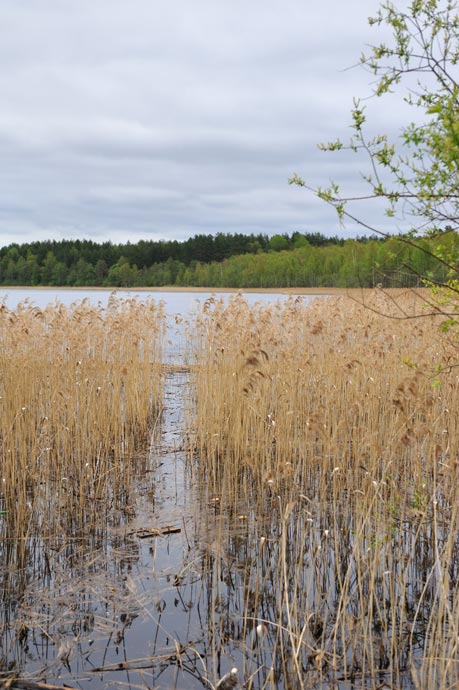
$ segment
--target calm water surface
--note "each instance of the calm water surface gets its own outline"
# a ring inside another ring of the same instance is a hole
[[[6,304],[9,308],[13,309],[21,302],[27,300],[32,304],[42,308],[54,302],[60,302],[69,307],[73,302],[88,299],[94,305],[106,306],[110,295],[115,294],[121,298],[153,299],[159,301],[164,301],[168,314],[177,314],[188,315],[198,303],[202,303],[214,294],[217,299],[221,297],[226,300],[232,295],[238,293],[224,292],[215,293],[209,292],[169,291],[152,291],[118,290],[108,289],[99,290],[83,289],[77,290],[53,288],[40,289],[14,288],[4,289],[0,288],[0,301]],[[282,293],[260,293],[242,292],[245,298],[249,304],[262,303],[270,303],[287,300],[289,296]],[[300,296],[306,303],[315,297],[314,296]]]
[[[315,477],[311,474],[307,488],[289,483],[273,492],[267,482],[266,493],[251,504],[247,494],[226,500],[212,494],[205,482],[196,482],[196,461],[185,453],[186,409],[194,400],[186,368],[167,367],[164,379],[164,413],[152,435],[151,444],[139,459],[133,486],[126,491],[125,505],[115,504],[110,517],[94,527],[77,526],[72,515],[52,541],[44,543],[39,534],[20,544],[4,532],[0,510],[0,616],[0,682],[11,673],[52,684],[84,689],[139,688],[154,690],[215,688],[220,677],[236,666],[241,686],[254,690],[298,688],[345,690],[376,687],[371,679],[346,680],[325,664],[319,670],[313,653],[316,641],[307,628],[300,662],[305,674],[301,685],[288,668],[292,638],[283,630],[285,596],[293,597],[301,612],[324,608],[324,625],[331,625],[339,597],[335,581],[335,552],[326,550],[327,543],[342,543],[343,563],[352,549],[340,535],[352,536],[347,523],[340,523],[339,502],[322,505],[297,499],[306,492],[313,498]],[[181,363],[186,343],[177,315],[186,323],[198,301],[201,305],[212,293],[117,291],[118,297],[164,300],[169,318],[167,362]],[[87,298],[95,305],[106,306],[111,291],[72,290],[12,290],[0,297],[11,309],[25,299],[42,308],[56,300],[66,305]],[[290,592],[278,591],[279,565],[283,558],[292,572],[298,571],[298,562],[304,562],[301,585],[292,581]],[[286,294],[246,294],[248,303],[286,301]],[[290,522],[283,523],[288,536],[283,543],[279,532],[284,505],[293,505]],[[409,678],[401,678],[398,688],[413,688]],[[389,688],[382,670],[377,688]],[[261,622],[266,626],[262,638],[255,631]],[[152,536],[151,530],[167,530]],[[227,300],[229,293],[215,295]]]
[[[257,643],[255,612],[252,620],[242,620],[248,589],[246,562],[256,556],[263,520],[249,515],[248,505],[219,506],[205,485],[196,485],[184,447],[184,408],[190,398],[188,374],[171,370],[164,382],[164,415],[142,460],[131,498],[124,507],[115,507],[110,522],[72,537],[72,516],[53,543],[42,543],[38,534],[27,543],[18,544],[7,536],[0,544],[0,560],[3,565],[0,581],[0,681],[12,671],[22,677],[81,688],[211,688],[222,675],[237,665],[241,682],[252,676],[253,688],[264,686],[268,669],[273,665],[271,630],[265,646]],[[187,343],[181,324],[190,318],[194,309],[213,293],[116,291],[117,297],[161,300],[165,301],[169,329],[165,360],[179,364]],[[87,290],[14,290],[0,294],[0,300],[12,309],[25,300],[41,309],[56,301],[67,305],[88,298],[92,304],[104,307],[113,291]],[[285,294],[251,293],[244,295],[250,304],[286,301]],[[177,530],[163,536],[143,538],[141,530],[166,527]],[[232,293],[217,293],[216,297],[227,300]],[[241,522],[236,516],[244,512],[249,518]],[[278,593],[266,591],[267,600]],[[279,674],[278,686],[283,688],[283,680]],[[269,531],[272,511],[265,527]],[[271,615],[267,606],[263,615]]]

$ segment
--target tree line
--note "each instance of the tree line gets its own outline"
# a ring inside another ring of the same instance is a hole
[[[117,245],[107,242],[100,244],[87,240],[42,241],[25,244],[12,244],[0,249],[0,284],[32,286],[85,286],[126,287],[187,286],[251,288],[290,287],[370,287],[376,285],[412,285],[428,279],[441,280],[444,268],[436,258],[439,252],[459,249],[457,233],[452,232],[418,241],[415,247],[402,236],[386,238],[362,237],[354,239],[328,238],[319,233],[295,233],[269,236],[236,234],[198,235],[185,241],[142,241]]]

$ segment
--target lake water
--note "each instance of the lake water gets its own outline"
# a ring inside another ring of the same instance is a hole
[[[188,315],[197,303],[202,303],[214,294],[218,298],[228,299],[233,294],[242,294],[250,305],[257,303],[270,303],[287,300],[291,296],[283,293],[223,292],[214,293],[210,292],[180,291],[134,290],[92,289],[80,289],[76,290],[53,288],[36,289],[30,288],[12,288],[4,289],[0,288],[0,301],[13,310],[21,302],[27,300],[32,304],[41,308],[56,302],[69,306],[74,302],[87,299],[95,306],[106,306],[110,295],[114,294],[120,298],[152,299],[165,302],[167,313]],[[301,299],[306,303],[315,297],[302,295]]]
[[[214,507],[206,485],[197,485],[190,472],[190,463],[184,451],[184,407],[191,398],[187,372],[172,369],[164,378],[164,412],[134,486],[135,501],[130,514],[114,513],[112,524],[93,534],[68,540],[69,526],[54,543],[41,543],[39,536],[22,546],[19,570],[17,544],[7,536],[0,546],[0,559],[3,565],[3,582],[0,586],[0,681],[10,670],[24,677],[82,688],[209,688],[235,665],[241,680],[257,673],[253,687],[264,687],[268,670],[274,663],[271,645],[257,647],[253,622],[242,621],[239,611],[246,586],[243,563],[252,548],[255,553],[258,527],[252,520],[234,526],[233,507]],[[187,340],[181,324],[190,318],[194,308],[212,296],[211,292],[129,291],[116,291],[117,297],[161,300],[165,302],[169,329],[165,354],[166,363],[182,364]],[[0,294],[0,300],[12,309],[25,300],[41,309],[56,301],[67,305],[85,299],[104,308],[113,291],[106,290],[11,289]],[[288,295],[272,293],[248,293],[244,295],[249,304],[285,301]],[[143,530],[166,526],[177,528],[176,532],[152,538],[139,538]],[[217,293],[216,298],[227,300],[233,293]],[[184,319],[178,325],[176,315]]]
[[[188,339],[186,332],[186,325],[195,310],[207,300],[212,297],[226,301],[237,294],[242,294],[249,305],[262,304],[283,303],[292,296],[284,293],[222,292],[170,291],[144,290],[82,289],[74,290],[70,289],[48,288],[39,289],[27,288],[9,288],[3,292],[0,288],[0,303],[4,303],[9,309],[14,309],[22,302],[27,302],[42,309],[53,303],[60,303],[68,307],[73,303],[88,299],[92,305],[105,308],[111,295],[115,295],[121,299],[154,300],[158,302],[164,302],[167,316],[167,333],[164,350],[164,363],[172,364],[180,364],[184,359],[187,347]],[[305,304],[314,299],[315,295],[302,295],[297,297]]]
[[[428,686],[414,684],[408,672],[408,646],[400,649],[398,685],[391,683],[378,619],[365,639],[378,665],[367,674],[354,671],[363,651],[347,644],[352,632],[343,629],[343,644],[333,626],[342,606],[336,574],[343,564],[346,587],[354,587],[358,573],[353,565],[355,529],[346,510],[350,496],[344,491],[334,494],[334,469],[329,478],[330,495],[315,501],[316,489],[324,479],[321,463],[314,461],[301,483],[285,466],[276,483],[269,476],[255,497],[250,451],[239,478],[245,488],[226,493],[206,475],[204,456],[192,451],[192,414],[197,396],[185,358],[188,350],[186,323],[192,323],[192,309],[211,297],[212,292],[116,291],[117,297],[164,300],[169,328],[164,356],[162,413],[140,451],[132,456],[132,483],[122,484],[119,501],[108,495],[106,513],[98,505],[94,524],[66,509],[56,533],[44,538],[41,527],[18,538],[8,530],[0,484],[0,685],[13,674],[26,679],[86,690],[138,690],[216,690],[219,678],[237,667],[240,687],[255,690],[365,690],[392,688],[407,690]],[[56,301],[67,305],[85,299],[104,308],[112,290],[17,290],[0,293],[0,299],[12,309],[25,300],[41,308]],[[396,634],[410,640],[410,653],[420,659],[426,634],[423,616],[418,615],[418,589],[403,592],[403,605],[412,612],[411,627]],[[396,535],[395,520],[388,533],[368,532],[368,551],[389,547]],[[277,293],[246,293],[248,304],[283,302],[290,296]],[[414,552],[413,537],[419,531],[407,523],[398,542],[405,557]],[[349,598],[350,622],[357,624],[358,603],[367,595],[359,589],[357,599]],[[423,573],[425,554],[421,547],[413,582],[430,581]],[[381,610],[387,605],[386,572],[377,585],[381,592]],[[296,611],[298,628],[289,633],[290,610]],[[399,623],[395,611],[386,633],[388,639]],[[428,527],[422,527],[426,545],[434,541]],[[227,301],[233,293],[217,293],[216,297]],[[371,648],[373,633],[379,647]],[[307,304],[314,297],[300,297]]]

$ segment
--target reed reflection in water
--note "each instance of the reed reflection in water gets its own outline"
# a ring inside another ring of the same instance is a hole
[[[2,668],[3,678],[11,674],[81,687],[203,688],[213,686],[236,666],[238,682],[248,688],[448,688],[457,684],[457,588],[459,563],[457,537],[457,376],[453,368],[434,386],[431,371],[456,355],[453,342],[437,333],[434,317],[398,322],[381,317],[381,311],[397,308],[392,300],[378,292],[371,296],[374,313],[347,299],[331,299],[306,306],[292,300],[283,305],[250,307],[240,297],[224,304],[209,298],[189,327],[187,363],[149,369],[160,372],[162,413],[149,416],[148,434],[137,434],[127,453],[108,454],[106,500],[99,501],[84,482],[76,494],[81,511],[72,508],[67,489],[58,491],[59,504],[46,502],[65,463],[56,454],[32,492],[31,472],[24,492],[2,494]],[[16,447],[17,462],[36,455],[40,434],[24,446],[4,446],[5,451]],[[23,495],[25,516],[35,516],[18,526],[12,515]],[[423,309],[409,293],[402,308]],[[10,470],[9,478],[21,486],[19,473]],[[123,481],[110,482],[123,468]]]

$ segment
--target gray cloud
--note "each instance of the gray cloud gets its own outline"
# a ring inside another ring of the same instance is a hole
[[[369,93],[368,76],[361,70],[345,69],[357,61],[365,43],[375,39],[365,20],[377,7],[378,1],[358,0],[306,3],[302,0],[260,0],[217,3],[210,0],[155,2],[148,0],[36,0],[3,0],[0,9],[0,90],[3,99],[0,114],[0,244],[48,238],[75,237],[122,241],[144,238],[184,238],[196,232],[236,231],[269,233],[297,229],[318,230],[325,233],[353,233],[356,229],[340,230],[334,212],[302,190],[287,186],[288,177],[295,172],[320,185],[340,174],[354,185],[359,171],[354,159],[329,157],[317,151],[317,142],[347,135],[352,95]],[[397,126],[398,109],[383,113],[369,101],[376,126]]]

